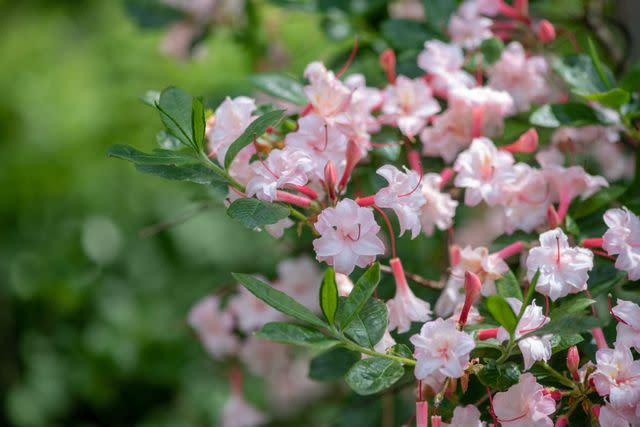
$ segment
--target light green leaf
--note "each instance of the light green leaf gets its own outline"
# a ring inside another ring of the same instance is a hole
[[[206,121],[205,118],[205,111],[202,99],[197,98],[193,98],[192,107],[192,120],[193,140],[197,148],[198,147],[204,147]]]
[[[281,322],[271,322],[264,325],[255,335],[260,338],[276,342],[309,347],[313,349],[317,349],[326,350],[340,344],[340,342],[329,338],[317,330],[304,326],[296,324]]]
[[[290,102],[294,104],[302,106],[306,105],[308,101],[303,89],[303,85],[301,83],[294,79],[285,75],[272,73],[265,73],[251,76],[249,79],[252,84],[261,91],[273,96]]]
[[[553,62],[553,68],[574,92],[582,94],[587,94],[605,92],[609,89],[602,81],[591,58],[585,55],[569,55]],[[613,81],[613,74],[603,66],[603,72],[607,73],[608,77]]]
[[[388,322],[388,315],[387,308],[384,302],[374,298],[370,298],[364,306],[356,315],[351,323],[344,329],[344,333],[360,345],[367,348],[373,348],[382,338],[386,330]]]
[[[156,108],[156,105],[159,100],[160,96],[160,91],[150,90],[143,95],[138,98],[145,104],[154,108]]]
[[[485,303],[487,309],[493,318],[511,334],[515,329],[517,324],[516,317],[512,309],[504,298],[499,295],[492,295],[486,298]]]
[[[379,264],[376,262],[359,278],[350,294],[339,308],[336,315],[336,319],[343,331],[350,324],[372,295],[376,287],[380,280],[380,271]]]
[[[261,281],[250,275],[238,273],[232,273],[232,276],[248,290],[258,298],[277,310],[285,314],[297,319],[315,326],[323,328],[328,326],[311,311],[284,293]]]
[[[357,393],[361,395],[369,395],[377,393],[388,388],[400,379],[404,373],[404,369],[399,362],[387,359],[375,357],[371,357],[360,361],[353,365],[346,375],[345,379],[348,385]]]
[[[158,102],[156,105],[160,113],[161,119],[167,130],[185,144],[197,149],[193,136],[193,97],[188,93],[176,87],[170,87],[162,91]]]
[[[589,94],[578,94],[582,97],[588,100],[597,102],[602,105],[614,109],[618,109],[629,102],[631,98],[631,94],[623,89],[615,88],[605,92],[600,92]]]
[[[332,268],[328,268],[324,275],[320,290],[320,305],[323,313],[331,325],[333,325],[338,305],[338,292],[335,280],[335,272]]]
[[[289,214],[289,209],[282,204],[265,202],[254,198],[242,198],[234,201],[227,210],[228,215],[242,224],[247,228],[251,229],[255,229],[262,226],[276,223],[282,219],[286,218]]]
[[[511,297],[519,299],[521,301],[523,300],[523,296],[521,287],[512,271],[510,270],[501,277],[502,278],[497,279],[495,283],[497,292],[501,297],[507,298]]]
[[[240,151],[266,132],[267,128],[276,124],[284,115],[285,111],[283,110],[273,110],[267,112],[254,120],[247,128],[240,137],[237,138],[230,146],[225,155],[224,164],[225,169],[228,169],[232,162]]]
[[[600,59],[595,46],[591,38],[588,38],[589,54],[590,57],[597,74],[599,76],[600,80],[604,86],[608,89],[612,89],[613,79],[612,74],[608,69],[609,75],[606,74],[604,65]]]

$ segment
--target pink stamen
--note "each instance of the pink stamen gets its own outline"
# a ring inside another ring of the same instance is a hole
[[[352,62],[358,49],[358,39],[356,36],[354,39],[354,44],[349,56],[346,62],[337,74],[336,73],[337,78],[340,78],[348,68]]]
[[[560,246],[560,238],[557,234],[556,237],[557,249],[556,260],[556,264],[560,264],[561,257]]]
[[[297,195],[287,192],[278,190],[276,194],[276,200],[281,202],[290,203],[290,204],[305,208],[309,207],[311,201],[309,198]]]
[[[524,244],[521,240],[513,243],[498,251],[495,255],[502,259],[508,258],[516,254],[521,253],[524,248]]]
[[[362,207],[366,207],[373,206],[375,203],[375,196],[366,196],[368,197],[357,198],[356,201],[357,204]]]
[[[254,144],[259,161],[263,167],[267,170],[267,172],[271,175],[277,180],[279,179],[279,176],[274,173],[267,165],[262,157],[256,140],[256,136],[254,134],[254,140],[253,144]]]
[[[288,184],[288,188],[290,188],[301,193],[314,200],[318,199],[318,193],[314,190],[305,185],[302,185]]]
[[[614,312],[612,306],[612,298],[611,294],[608,294],[608,307],[611,314],[617,322],[624,323],[622,324],[628,325],[628,323],[622,319],[617,316]]]
[[[347,235],[347,238],[352,241],[354,241],[354,242],[359,240],[361,233],[361,224],[358,224],[358,234],[356,238],[351,237],[351,234]]]
[[[544,326],[545,323],[548,318],[549,308],[549,297],[545,295],[545,313],[544,317],[539,325],[533,328],[520,330],[520,334],[524,334],[532,332],[537,330]]]
[[[389,219],[385,212],[380,208],[377,205],[373,204],[372,207],[377,210],[384,219],[386,223],[389,233],[391,242],[392,254],[392,258],[397,258],[396,253],[395,239],[394,232],[393,228]]]
[[[482,107],[476,107],[478,106],[472,108],[472,138],[477,138],[482,136],[482,122],[484,113]]]
[[[412,194],[421,187],[421,186],[423,175],[419,174],[419,179],[416,185],[410,192],[403,194],[399,195],[398,198],[401,198],[409,196]]]
[[[420,154],[417,150],[413,149],[409,149],[407,152],[407,158],[411,169],[417,173],[422,177],[423,173],[423,169]]]
[[[440,190],[442,190],[448,182],[454,175],[455,171],[451,168],[447,167],[442,170],[440,174],[441,180],[440,186]]]
[[[582,240],[581,245],[582,247],[587,248],[601,248],[603,244],[603,238],[586,238]]]

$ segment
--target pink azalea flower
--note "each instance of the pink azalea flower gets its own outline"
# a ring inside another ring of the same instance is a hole
[[[461,48],[454,44],[448,44],[438,40],[430,40],[424,43],[425,49],[418,55],[418,66],[434,78],[430,83],[436,94],[446,96],[452,88],[463,87],[469,88],[475,86],[475,79],[468,73],[462,70],[464,62],[463,52]]]
[[[493,399],[493,408],[496,416],[503,427],[553,427],[553,421],[548,417],[555,412],[555,401],[551,396],[544,393],[544,387],[536,382],[535,377],[529,373],[525,373],[520,376],[520,382],[512,386],[505,392],[496,393]]]
[[[387,301],[387,306],[389,314],[389,319],[388,328],[391,332],[397,328],[399,333],[407,332],[410,328],[412,322],[424,322],[430,319],[431,312],[429,303],[416,297],[409,287],[399,258],[394,258],[390,262],[396,285],[396,292],[394,298]]]
[[[261,200],[272,202],[276,200],[276,194],[278,189],[282,189],[288,186],[303,186],[308,182],[308,178],[307,174],[312,171],[314,164],[310,156],[303,150],[287,148],[283,150],[276,149],[272,150],[267,158],[262,161],[252,162],[251,167],[255,176],[247,183],[246,190],[247,195],[256,197]]]
[[[239,329],[246,333],[251,333],[259,329],[265,324],[269,322],[283,320],[282,314],[253,295],[252,293],[242,286],[239,286],[239,293],[233,296],[229,302],[229,309],[234,315],[237,320]]]
[[[483,40],[490,39],[493,35],[491,28],[493,21],[481,15],[481,13],[475,0],[468,0],[463,3],[455,14],[451,16],[448,26],[448,32],[450,37],[453,42],[468,49],[473,49],[479,46]]]
[[[348,275],[343,274],[335,272],[335,276],[336,284],[338,290],[338,294],[345,297],[350,294],[354,286],[353,282],[350,279]]]
[[[432,173],[426,173],[422,179],[422,195],[426,202],[422,207],[420,211],[420,220],[423,233],[428,236],[432,235],[436,227],[440,230],[445,230],[452,227],[458,202],[452,198],[449,193],[440,191],[442,181],[442,177],[438,174]]]
[[[587,289],[588,272],[593,268],[593,252],[580,247],[569,248],[568,238],[560,228],[556,228],[540,235],[540,246],[530,249],[526,263],[528,280],[531,280],[539,269],[540,273],[535,289],[542,294],[550,297],[553,301],[571,293],[577,293]]]
[[[318,401],[327,393],[328,389],[327,384],[315,381],[308,377],[309,361],[306,357],[300,357],[293,359],[289,358],[287,368],[277,371],[272,371],[267,378],[267,384],[269,407],[270,411],[281,417],[289,418],[293,415],[304,410],[308,405]]]
[[[384,100],[382,106],[382,114],[380,117],[381,122],[392,125],[397,126],[403,134],[410,138],[412,138],[420,132],[425,126],[429,117],[440,111],[440,107],[437,101],[433,98],[431,90],[422,78],[410,79],[404,76],[399,76],[394,84],[387,87],[384,93]]]
[[[617,408],[610,404],[606,404],[600,407],[600,412],[598,416],[598,422],[600,423],[600,427],[634,427],[640,425],[640,415],[636,415],[633,410],[630,410],[626,407]]]
[[[462,376],[469,361],[469,356],[475,345],[473,338],[468,334],[457,329],[455,320],[444,320],[439,318],[423,325],[419,334],[414,335],[409,339],[415,348],[414,355],[417,361],[414,373],[417,379],[422,380],[436,372],[453,378],[458,378]]]
[[[328,71],[321,62],[313,62],[305,68],[304,76],[309,80],[310,84],[304,87],[304,91],[308,98],[316,113],[332,124],[336,117],[347,110],[351,99],[351,92],[335,75],[332,71]]]
[[[426,201],[421,191],[419,191],[420,181],[420,177],[415,171],[409,170],[405,167],[405,172],[402,172],[394,166],[390,165],[384,165],[375,172],[384,178],[390,185],[381,189],[375,194],[375,203],[380,207],[393,209],[398,218],[400,227],[400,236],[406,231],[410,229],[412,240],[420,233],[420,212]]]
[[[277,269],[278,274],[277,287],[283,292],[292,297],[297,301],[314,311],[319,311],[318,292],[320,284],[322,281],[322,273],[316,263],[309,258],[303,257],[288,259],[283,261],[278,264]]]
[[[501,134],[504,124],[504,118],[512,108],[513,101],[508,93],[491,89],[487,87],[480,87],[468,89],[464,87],[451,88],[448,98],[449,103],[446,111],[442,114],[435,117],[432,127],[428,127],[421,133],[420,138],[423,144],[423,154],[434,157],[442,157],[447,163],[451,163],[455,158],[458,152],[467,147],[472,141],[474,137],[480,136],[493,137]]]
[[[638,351],[640,351],[640,306],[629,301],[618,299],[616,306],[612,308],[612,312],[620,319],[616,329],[617,337],[615,342],[616,346],[621,345],[630,348],[634,348]]]
[[[374,351],[378,352],[379,353],[386,353],[388,349],[396,345],[396,342],[389,332],[389,329],[387,329],[384,334],[382,338],[380,340],[374,347]]]
[[[207,133],[209,141],[208,147],[210,155],[215,155],[220,163],[223,164],[226,153],[230,145],[245,131],[247,127],[255,118],[252,114],[256,107],[254,100],[247,97],[241,96],[233,99],[227,97],[223,103],[216,110],[214,123]]]
[[[220,421],[220,427],[257,427],[267,423],[268,420],[265,414],[259,411],[248,403],[240,393],[232,393],[229,399],[224,405]]]
[[[196,331],[206,350],[214,359],[219,359],[236,351],[239,343],[238,338],[234,335],[233,330],[235,322],[230,312],[219,308],[220,301],[218,297],[210,296],[205,298],[194,306],[189,313],[188,318],[189,325]]]
[[[345,84],[352,92],[350,103],[345,113],[336,119],[338,128],[349,138],[357,142],[364,148],[368,148],[370,137],[370,133],[377,133],[380,129],[380,123],[371,113],[382,105],[383,95],[379,89],[371,87],[367,87],[364,76],[360,74],[351,74],[345,80]],[[367,153],[363,152],[363,156]]]
[[[480,416],[480,412],[475,406],[471,405],[461,406],[456,407],[453,413],[453,417],[450,424],[446,423],[441,424],[445,427],[485,427],[486,423],[481,421]]]
[[[518,346],[524,358],[524,369],[527,370],[537,361],[541,360],[546,361],[550,359],[552,348],[551,343],[552,335],[533,336],[518,340]],[[530,305],[526,307],[522,317],[518,323],[514,336],[518,339],[522,336],[537,329],[550,322],[550,318],[545,316],[543,312],[543,308],[536,305],[534,300]],[[522,307],[522,302],[515,298],[507,298],[507,301],[517,317]],[[503,327],[499,327],[496,339],[502,343],[509,339],[509,334]]]
[[[288,368],[290,361],[290,350],[285,344],[277,343],[253,336],[249,335],[243,342],[238,354],[241,361],[243,361],[246,368],[256,375],[265,376],[275,371],[280,371]]]
[[[623,346],[617,346],[613,349],[601,349],[597,351],[596,356],[597,368],[590,378],[600,396],[609,396],[609,401],[614,407],[627,406],[636,406],[640,400],[640,360],[634,361],[631,350]]]
[[[324,261],[333,266],[338,273],[350,274],[356,266],[365,267],[375,261],[376,256],[383,254],[385,249],[384,245],[377,235],[380,228],[375,219],[371,209],[361,207],[354,201],[350,199],[343,199],[333,208],[326,208],[321,212],[315,225],[316,229],[321,236],[313,241],[314,250],[319,261]]]
[[[541,171],[530,166],[524,163],[517,163],[512,170],[515,178],[502,188],[505,195],[502,205],[504,208],[504,219],[505,231],[510,234],[519,229],[529,233],[544,223],[546,219],[547,207],[549,204],[550,195],[545,177]]]
[[[513,97],[515,110],[519,112],[528,111],[533,103],[541,104],[552,101],[552,88],[548,80],[549,67],[545,58],[541,56],[527,56],[523,46],[518,42],[511,42],[503,51],[499,60],[488,70],[489,79],[488,86],[508,92]]]
[[[289,218],[285,218],[273,224],[263,226],[269,234],[275,238],[280,238],[284,235],[284,231],[289,228],[296,224]]]
[[[498,150],[489,138],[475,138],[472,143],[470,148],[459,155],[453,168],[457,173],[454,184],[459,187],[465,188],[465,205],[475,206],[483,200],[490,206],[500,203],[505,195],[501,188],[514,181],[515,175],[513,166],[514,162],[513,156],[507,152]]]
[[[346,161],[347,137],[334,126],[329,125],[322,117],[316,114],[310,114],[298,120],[299,127],[297,131],[288,134],[285,138],[285,146],[290,149],[300,150],[306,153],[312,159],[313,167],[310,173],[310,178],[314,178],[320,180],[324,179],[324,169],[328,161],[332,161],[338,175],[342,175]]]
[[[609,255],[617,255],[615,266],[619,269],[627,272],[630,280],[634,281],[640,279],[640,218],[631,212],[626,208],[609,209],[604,215],[604,220],[609,228],[603,236],[603,247]]]

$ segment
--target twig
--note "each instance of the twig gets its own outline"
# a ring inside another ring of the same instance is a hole
[[[164,221],[144,228],[139,231],[139,236],[142,238],[147,238],[167,229],[180,224],[188,220],[202,212],[218,204],[218,201],[207,201],[188,211],[184,212],[175,218],[170,220]]]
[[[444,288],[444,283],[440,281],[430,280],[416,274],[405,272],[406,277],[412,281],[422,286],[434,289],[440,289]],[[380,269],[384,272],[388,273],[392,273],[392,269],[388,266],[384,265],[380,265]]]

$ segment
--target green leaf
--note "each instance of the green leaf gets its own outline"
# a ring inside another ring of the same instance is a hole
[[[606,125],[610,123],[599,113],[590,107],[584,104],[570,102],[563,104],[547,104],[534,111],[529,118],[531,124],[542,127],[554,128],[562,126],[568,126],[577,127],[598,124]]]
[[[337,286],[335,280],[335,272],[332,268],[328,268],[324,275],[320,290],[320,305],[323,313],[331,325],[333,325],[339,301]]]
[[[155,0],[124,0],[125,9],[132,19],[138,25],[144,28],[157,28],[164,27],[171,23],[184,17],[183,13],[161,1]]]
[[[158,102],[156,105],[160,113],[161,119],[167,130],[185,144],[192,147],[197,150],[194,138],[193,123],[193,97],[188,93],[176,87],[170,87],[162,91]]]
[[[585,55],[569,55],[553,62],[553,68],[574,92],[581,94],[588,94],[605,92],[609,89],[602,81],[591,58]],[[613,74],[603,66],[602,71],[608,74],[610,81],[613,81]]]
[[[184,144],[174,136],[166,131],[162,130],[156,134],[156,141],[160,149],[167,150],[175,151],[179,150],[184,149]]]
[[[234,219],[238,221],[247,228],[254,229],[267,225],[276,223],[282,219],[286,218],[289,214],[289,209],[284,205],[277,203],[271,203],[252,198],[242,198],[234,201],[227,210],[227,214]]]
[[[374,298],[370,298],[364,306],[356,315],[351,323],[344,329],[344,333],[360,345],[367,348],[373,348],[382,338],[386,330],[388,322],[388,315],[387,308],[384,302]]]
[[[248,290],[258,298],[277,310],[285,314],[297,319],[315,326],[323,328],[328,326],[311,311],[284,293],[261,281],[250,275],[238,273],[232,273],[232,276],[244,286]]]
[[[516,317],[512,309],[504,298],[499,295],[491,295],[485,299],[485,304],[489,312],[496,321],[510,333],[516,330],[515,329],[517,324]]]
[[[156,104],[157,104],[160,98],[160,91],[150,90],[143,95],[138,98],[145,104],[154,108],[156,108]]]
[[[483,41],[480,46],[481,51],[483,56],[483,66],[491,65],[500,59],[502,52],[504,48],[504,43],[499,38],[493,37]]]
[[[306,105],[308,101],[303,89],[303,85],[301,83],[294,79],[285,75],[273,73],[264,73],[250,76],[249,80],[256,88],[274,97],[288,101],[294,104],[302,106]]]
[[[579,227],[576,222],[573,218],[572,216],[567,214],[565,218],[565,228],[568,233],[574,236],[578,236],[580,234],[580,230]]]
[[[548,334],[558,334],[560,333],[569,335],[572,334],[578,334],[586,332],[593,328],[593,327],[602,326],[599,319],[591,316],[562,316],[558,318],[553,318],[553,315],[550,322],[542,327],[528,334],[524,335],[524,337]]]
[[[493,390],[504,391],[513,385],[518,383],[520,378],[520,372],[517,365],[512,362],[498,364],[493,359],[486,361],[482,369],[478,372],[477,376],[481,383],[489,387]]]
[[[340,344],[340,342],[329,338],[317,330],[304,326],[290,323],[280,322],[271,322],[264,325],[255,335],[260,338],[276,342],[288,344],[297,345],[318,349],[326,350]]]
[[[425,41],[434,37],[421,23],[412,20],[402,19],[390,19],[383,22],[381,26],[381,33],[383,38],[390,44],[392,48],[399,50],[420,49],[423,47]]]
[[[621,196],[625,193],[626,188],[618,185],[613,185],[599,191],[583,201],[579,201],[575,203],[570,215],[575,219],[578,219],[591,214],[601,209],[606,208],[617,200]]]
[[[369,395],[377,393],[388,388],[400,379],[404,373],[404,369],[399,362],[377,357],[372,357],[360,361],[353,365],[346,375],[345,379],[348,385],[357,393],[361,395]]]
[[[414,358],[413,357],[413,353],[412,351],[407,345],[403,344],[395,344],[395,345],[387,350],[387,354],[393,355],[410,359]]]
[[[552,354],[554,354],[565,350],[572,346],[584,341],[584,338],[579,334],[557,334],[552,336],[551,341],[552,350]]]
[[[578,94],[582,97],[588,100],[597,102],[609,108],[618,109],[629,102],[631,98],[630,93],[623,89],[615,88],[605,92],[600,92],[588,94]]]
[[[137,164],[156,165],[177,165],[193,163],[198,160],[195,157],[187,153],[170,150],[155,149],[151,154],[142,152],[131,146],[122,144],[115,144],[108,149],[107,154],[110,157],[114,157],[133,162]]]
[[[640,61],[633,64],[622,78],[620,82],[620,87],[625,90],[631,92],[637,92],[640,88]]]
[[[537,270],[529,284],[522,308],[521,310],[523,314],[525,308],[529,305],[533,297],[535,290],[536,285],[540,275],[540,271],[538,270]]]
[[[204,147],[206,121],[205,118],[205,111],[204,106],[202,100],[197,98],[193,98],[192,107],[192,120],[193,140],[197,148],[198,147]]]
[[[254,138],[258,138],[266,132],[267,128],[276,124],[284,115],[285,111],[283,110],[273,110],[266,113],[255,119],[247,128],[240,137],[237,138],[230,146],[225,156],[224,163],[225,169],[228,169],[232,162],[240,151],[254,141]]]
[[[344,302],[339,308],[336,315],[336,319],[340,326],[343,330],[350,324],[372,295],[376,287],[380,280],[380,271],[379,264],[376,262],[359,278],[351,292]]]
[[[605,67],[600,58],[598,54],[595,46],[591,38],[588,38],[589,54],[590,57],[597,74],[599,76],[601,83],[608,89],[612,88],[613,77],[612,79],[610,71],[608,76],[605,72]]]
[[[428,24],[435,29],[444,34],[446,30],[449,19],[457,7],[456,2],[451,0],[423,0],[424,9]]]
[[[513,297],[518,299],[521,301],[523,300],[523,296],[521,287],[515,276],[511,270],[510,270],[501,277],[502,278],[497,279],[495,283],[497,292],[497,294],[505,298]]]
[[[354,364],[361,359],[360,353],[355,352],[342,348],[336,348],[319,355],[313,358],[310,363],[309,372],[309,378],[320,381],[330,381],[338,379],[344,376]]]
[[[552,310],[551,315],[552,321],[564,316],[571,315],[582,312],[587,308],[594,304],[595,300],[588,298],[583,295],[578,295],[570,297],[566,297],[563,299],[561,304],[556,307]]]

